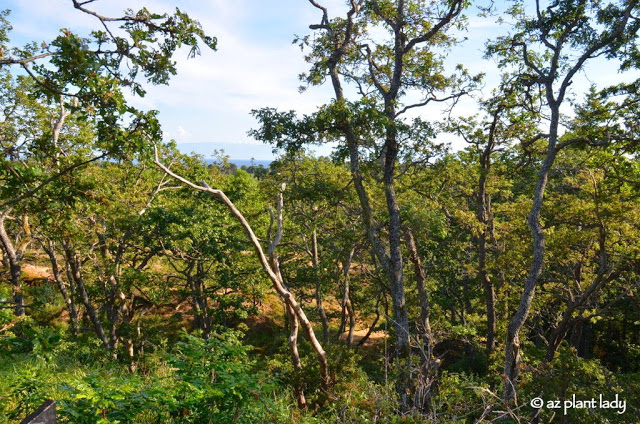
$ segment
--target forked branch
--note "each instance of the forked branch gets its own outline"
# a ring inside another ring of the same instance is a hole
[[[322,381],[322,388],[327,391],[329,384],[329,377],[328,368],[325,351],[316,337],[315,333],[312,326],[305,313],[291,292],[284,286],[282,278],[279,272],[272,267],[259,241],[247,220],[222,190],[212,188],[205,184],[201,185],[196,184],[180,176],[161,163],[158,156],[157,146],[154,145],[154,162],[164,173],[190,187],[199,191],[205,192],[210,194],[223,203],[240,223],[244,229],[254,247],[257,255],[264,270],[271,281],[274,288],[283,299],[288,306],[294,311],[296,316],[302,325],[306,335],[315,352],[319,362]]]

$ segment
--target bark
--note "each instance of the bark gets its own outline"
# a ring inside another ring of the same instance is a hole
[[[487,192],[487,178],[491,168],[491,157],[495,144],[495,138],[496,128],[498,121],[498,111],[494,116],[491,124],[487,143],[480,157],[480,176],[478,182],[477,205],[477,218],[482,226],[478,242],[478,273],[484,290],[486,311],[487,329],[487,339],[486,344],[487,356],[490,356],[495,346],[495,325],[496,321],[495,300],[496,296],[494,286],[487,269],[487,245],[493,225],[493,214],[491,206],[491,199]]]
[[[318,312],[321,319],[323,331],[323,343],[327,343],[329,339],[329,323],[323,303],[321,287],[319,260],[317,237],[317,232],[314,227],[312,234],[312,262],[315,273],[315,294]]]
[[[487,329],[487,338],[486,345],[487,355],[490,356],[493,351],[495,344],[495,336],[496,314],[495,308],[496,296],[495,289],[486,268],[486,231],[482,229],[482,232],[478,247],[479,253],[479,257],[478,261],[479,265],[479,276],[483,286],[485,298]]]
[[[363,210],[363,221],[370,241],[387,277],[393,306],[393,320],[396,338],[396,353],[401,357],[409,354],[409,330],[403,278],[403,257],[401,247],[399,206],[395,190],[395,167],[397,163],[399,147],[397,129],[398,115],[396,108],[399,99],[403,94],[405,70],[405,56],[419,45],[429,42],[439,35],[450,22],[462,12],[465,3],[459,0],[452,2],[448,9],[428,30],[414,38],[408,39],[405,31],[408,21],[405,16],[408,5],[403,1],[397,2],[394,19],[382,15],[377,2],[371,2],[373,9],[387,24],[393,31],[393,55],[389,80],[381,83],[377,77],[377,70],[381,69],[373,61],[368,46],[364,46],[368,53],[366,61],[370,72],[368,76],[384,101],[384,113],[386,117],[385,138],[383,149],[383,181],[388,221],[388,235],[385,246],[380,237],[373,219],[367,193],[362,183],[359,167],[359,143],[354,126],[347,115],[341,124],[350,154],[350,164],[354,185]],[[330,25],[327,10],[314,1],[309,1],[323,13],[321,24],[310,27],[314,29],[324,29],[334,45],[326,63],[333,87],[337,103],[346,103],[341,83],[338,66],[347,54],[350,46],[355,43],[353,16],[360,10],[362,2],[352,1],[343,28],[339,33],[335,33]],[[411,107],[425,106],[428,101],[406,107],[400,113]],[[388,247],[388,256],[384,248]]]
[[[339,336],[346,330],[347,316],[351,322],[356,319],[351,315],[353,315],[350,296],[350,284],[349,273],[353,256],[355,252],[355,248],[352,248],[347,259],[342,266],[343,290],[343,298],[341,304],[342,308],[341,315],[341,322],[339,330]],[[352,337],[353,329],[354,324],[351,324],[350,332]],[[347,345],[352,344],[348,336],[347,341]]]
[[[14,315],[21,316],[25,314],[25,308],[22,290],[21,263],[25,248],[28,244],[30,236],[30,231],[27,217],[23,216],[23,228],[25,232],[25,238],[16,249],[12,241],[6,231],[5,224],[5,220],[10,212],[9,208],[0,214],[0,244],[8,261],[10,274],[10,279],[13,289]]]
[[[318,313],[320,317],[322,326],[322,333],[323,343],[328,343],[330,335],[329,323],[323,303],[322,294],[321,296],[320,286],[319,282],[316,282],[316,294],[315,292]]]
[[[130,373],[134,373],[137,367],[135,361],[135,356],[134,343],[133,339],[127,337],[126,342],[126,346],[127,354],[129,361],[129,371]]]
[[[57,168],[59,168],[59,159],[61,152],[59,148],[59,137],[63,126],[66,119],[70,114],[64,106],[64,97],[60,95],[60,111],[57,119],[51,123],[52,131],[52,142],[54,149],[54,157],[55,163]],[[74,106],[77,106],[77,98],[74,98]]]
[[[624,6],[623,14],[615,21],[614,26],[595,42],[589,44],[585,43],[583,52],[575,58],[573,65],[563,67],[561,62],[562,50],[567,47],[567,39],[564,35],[568,34],[575,29],[581,19],[566,23],[562,37],[550,38],[543,31],[541,41],[553,52],[547,67],[539,67],[531,61],[526,44],[520,44],[522,59],[529,71],[535,73],[537,80],[542,86],[550,112],[549,134],[546,155],[539,171],[534,191],[532,207],[528,217],[528,224],[533,237],[533,257],[518,307],[508,326],[505,350],[505,357],[503,402],[509,403],[516,398],[516,388],[520,358],[519,333],[528,316],[536,286],[544,265],[545,243],[540,217],[547,180],[557,154],[562,147],[569,145],[573,141],[567,141],[557,146],[560,115],[560,107],[575,75],[582,69],[587,61],[603,52],[625,31],[633,10],[637,7],[637,2],[633,1]],[[557,80],[560,83],[556,91],[554,86]],[[542,28],[543,22],[537,22]],[[566,73],[561,75],[564,67]],[[538,9],[539,20],[541,15]]]
[[[73,336],[78,336],[79,333],[77,309],[72,295],[67,288],[68,284],[63,280],[55,252],[54,244],[50,239],[47,243],[42,243],[43,250],[46,252],[49,257],[55,282],[62,296],[69,314],[69,318],[72,329]]]
[[[508,402],[516,397],[516,384],[519,372],[520,356],[520,346],[519,333],[528,316],[536,286],[544,264],[545,241],[540,218],[544,195],[549,173],[554,162],[557,152],[555,145],[556,141],[559,113],[552,113],[552,126],[556,129],[550,133],[556,135],[555,137],[550,136],[548,151],[538,175],[533,197],[533,204],[528,217],[528,224],[533,237],[533,254],[532,261],[518,307],[508,326],[505,353],[505,365],[504,369],[505,377],[503,399]]]
[[[299,409],[300,407],[302,409],[307,407],[304,391],[302,385],[301,375],[302,367],[299,355],[298,346],[297,342],[298,338],[299,325],[297,317],[294,310],[287,304],[287,312],[290,324],[290,333],[288,341],[295,377],[294,390]]]
[[[99,231],[95,231],[99,241],[99,249],[103,262],[111,265],[103,278],[107,281],[104,285],[107,294],[105,308],[107,312],[107,317],[110,324],[109,333],[109,344],[115,355],[120,341],[120,337],[118,333],[118,325],[122,317],[123,320],[127,310],[126,295],[120,290],[119,283],[120,267],[126,241],[132,233],[126,232],[119,241],[114,256],[110,253],[105,234]],[[103,220],[99,225],[106,233],[106,225]],[[92,222],[96,225],[96,220],[92,218]]]
[[[400,248],[399,225],[400,227],[399,210],[393,182],[397,152],[397,144],[388,151],[384,175],[385,197],[390,220],[388,241],[390,254],[386,254],[383,242],[380,237],[374,220],[368,194],[364,185],[360,169],[359,143],[353,125],[349,118],[345,116],[343,126],[345,138],[350,155],[350,168],[354,185],[362,210],[362,217],[368,238],[372,245],[377,258],[386,274],[390,286],[393,308],[397,352],[400,356],[408,354],[409,339],[408,322],[402,277],[402,256]],[[337,65],[340,58],[345,53],[338,48],[329,60],[329,71],[337,101],[346,102],[341,84]],[[345,35],[344,47],[351,41]]]
[[[347,299],[346,307],[348,312],[349,318],[349,327],[347,336],[346,341],[348,347],[351,347],[353,343],[354,332],[356,323],[355,314],[353,306],[349,296]]]
[[[393,306],[394,324],[396,335],[396,347],[398,355],[402,357],[409,355],[409,328],[403,278],[403,259],[401,247],[399,206],[395,190],[395,167],[397,160],[398,146],[395,129],[389,129],[385,146],[386,153],[385,158],[383,181],[389,219],[388,235],[389,255],[389,276],[390,292]],[[393,107],[389,106],[388,116],[395,116],[395,111]]]
[[[376,256],[386,274],[390,284],[394,308],[394,323],[396,330],[396,337],[397,351],[401,355],[408,352],[409,335],[408,330],[408,320],[402,282],[402,257],[400,249],[399,228],[399,212],[393,182],[395,159],[388,162],[385,172],[385,195],[390,215],[390,224],[389,239],[390,255],[386,254],[384,244],[379,235],[368,196],[360,170],[359,141],[353,123],[348,116],[344,116],[341,126],[350,155],[350,168],[353,182],[362,210],[362,220]],[[334,48],[327,61],[328,70],[337,103],[346,103],[338,68],[339,63],[347,53],[349,47],[353,42],[353,17],[360,9],[359,2],[351,2],[352,7],[347,13],[346,25],[344,31],[337,35],[333,33],[330,25],[326,8],[319,6],[315,1],[310,2],[323,12],[322,24],[316,28],[325,29],[334,40]],[[388,153],[389,159],[397,154],[397,148]]]
[[[259,241],[248,222],[244,216],[227,196],[221,190],[213,189],[207,185],[199,186],[181,177],[174,173],[160,162],[158,158],[156,148],[154,163],[164,172],[173,178],[194,189],[208,193],[223,203],[243,227],[255,250],[263,269],[272,283],[275,290],[286,303],[295,313],[317,357],[319,363],[321,378],[321,382],[323,389],[327,390],[330,382],[328,366],[325,352],[321,344],[316,337],[315,332],[304,311],[291,292],[285,287],[283,279],[278,270],[273,268],[266,256]],[[281,193],[278,200],[279,212],[279,220],[281,220],[282,204],[282,196]],[[281,237],[281,231],[278,236]]]
[[[112,350],[114,347],[110,344],[96,310],[91,302],[85,287],[81,271],[81,265],[78,257],[71,246],[67,243],[63,244],[67,265],[69,266],[70,270],[69,274],[73,279],[79,295],[87,313],[93,325],[95,333],[107,349]]]
[[[360,346],[364,345],[371,335],[375,328],[380,318],[381,314],[380,315],[379,305],[376,305],[376,316],[364,337],[358,342],[359,347]]]
[[[419,256],[413,234],[409,228],[405,228],[406,242],[409,253],[409,259],[412,263],[414,268],[414,274],[416,281],[421,310],[421,317],[419,325],[419,329],[421,330],[425,344],[427,348],[428,355],[430,358],[433,343],[429,317],[430,315],[429,297],[426,288],[426,275]]]
[[[204,272],[204,267],[202,261],[196,260],[190,264],[185,272],[188,285],[191,291],[191,297],[194,310],[194,328],[201,330],[203,333],[204,338],[207,338],[211,330],[212,320],[209,311],[208,302],[204,287],[204,283],[202,279]],[[195,269],[195,273],[193,273],[194,267]]]

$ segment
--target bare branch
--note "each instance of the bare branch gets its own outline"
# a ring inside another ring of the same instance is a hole
[[[447,25],[456,17],[461,14],[464,8],[465,1],[460,0],[456,0],[451,2],[450,6],[446,14],[427,32],[409,41],[403,50],[403,54],[410,52],[417,44],[427,42],[433,38]]]

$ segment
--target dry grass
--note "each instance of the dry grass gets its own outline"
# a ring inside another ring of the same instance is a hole
[[[372,332],[368,339],[363,346],[366,347],[370,347],[384,341],[387,336],[386,332],[382,330],[378,330]],[[358,344],[363,337],[368,333],[368,329],[363,329],[361,330],[354,330],[353,343]],[[348,331],[340,334],[340,340],[346,341],[348,335]]]
[[[35,265],[24,263],[21,268],[23,273],[21,275],[24,281],[31,285],[44,283],[53,280],[53,275],[50,267]]]

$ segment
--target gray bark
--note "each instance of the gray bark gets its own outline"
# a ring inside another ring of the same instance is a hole
[[[96,310],[91,302],[85,287],[81,271],[81,265],[78,257],[69,243],[64,243],[63,247],[65,254],[66,262],[70,270],[69,274],[73,279],[79,295],[87,313],[93,325],[96,334],[106,348],[110,350],[114,347],[110,344]]]
[[[9,208],[0,214],[0,244],[8,261],[10,274],[10,279],[13,289],[14,315],[21,316],[25,314],[25,308],[22,290],[21,265],[22,257],[30,236],[28,222],[26,216],[24,218],[25,240],[16,248],[6,231],[5,224],[5,220],[11,210]]]
[[[538,78],[534,81],[542,85],[550,113],[548,141],[546,155],[538,174],[533,196],[533,203],[528,218],[528,224],[533,237],[533,257],[519,305],[508,326],[505,353],[505,379],[503,395],[503,402],[509,402],[516,398],[516,388],[520,358],[520,348],[519,333],[528,316],[536,286],[544,265],[545,243],[540,217],[548,177],[558,152],[562,147],[568,145],[570,141],[557,145],[560,116],[560,107],[564,100],[569,86],[573,81],[573,77],[582,69],[588,60],[602,53],[624,32],[631,17],[631,13],[637,6],[637,1],[632,1],[625,5],[620,18],[614,22],[612,27],[593,43],[585,42],[583,51],[575,60],[573,64],[566,67],[566,73],[562,75],[562,52],[567,46],[567,36],[571,31],[575,31],[584,21],[577,18],[570,22],[565,22],[561,37],[550,38],[548,33],[542,31],[540,35],[542,41],[552,54],[546,67],[538,67],[532,60],[524,43],[514,43],[520,48],[524,65]],[[544,26],[537,1],[539,26]],[[556,82],[560,82],[557,91],[554,86]]]
[[[493,226],[493,213],[491,205],[491,198],[487,192],[487,178],[491,168],[491,157],[495,144],[495,133],[498,120],[497,114],[494,114],[489,133],[488,141],[480,157],[480,176],[478,182],[477,205],[477,218],[482,226],[478,242],[478,273],[484,289],[486,311],[487,327],[487,338],[486,345],[487,355],[490,356],[494,348],[495,342],[495,331],[496,317],[495,302],[496,296],[494,286],[487,269],[487,245]]]
[[[286,310],[289,318],[290,328],[290,333],[288,341],[295,377],[294,390],[297,402],[299,408],[303,409],[307,407],[303,386],[302,388],[301,374],[302,368],[298,348],[298,340],[299,322],[294,310],[292,309],[290,305],[286,305]]]
[[[402,254],[400,248],[399,225],[400,225],[399,212],[393,181],[397,154],[397,147],[387,152],[388,164],[385,168],[385,195],[390,220],[389,239],[389,256],[385,251],[384,245],[378,233],[369,199],[360,170],[359,142],[353,124],[349,118],[345,117],[342,125],[347,145],[350,155],[350,167],[355,189],[362,209],[362,218],[369,240],[380,263],[389,281],[394,308],[393,312],[396,337],[397,352],[401,355],[408,354],[409,339],[408,322],[402,277]],[[355,1],[347,15],[347,25],[341,39],[336,40],[336,45],[327,62],[329,73],[337,102],[346,102],[338,69],[338,65],[346,53],[349,46],[353,41],[353,15],[361,8]],[[312,4],[323,11],[323,22],[328,22],[327,10],[311,0]],[[333,36],[330,26],[326,25],[324,28]]]
[[[49,257],[55,282],[62,296],[69,314],[69,318],[72,329],[72,333],[74,336],[78,336],[79,332],[77,309],[72,295],[67,288],[67,283],[63,280],[55,252],[54,244],[50,239],[47,243],[42,243],[43,248]]]
[[[315,293],[317,308],[321,320],[323,331],[323,343],[327,343],[329,339],[329,323],[323,303],[320,275],[319,256],[317,238],[317,232],[314,227],[312,234],[312,263],[315,273]]]
[[[418,253],[417,248],[413,234],[410,229],[405,228],[406,242],[409,253],[409,259],[413,264],[421,311],[421,317],[419,327],[422,333],[425,344],[427,348],[428,355],[430,358],[433,343],[429,317],[430,315],[429,297],[426,288],[426,276]]]
[[[505,377],[503,400],[507,401],[516,397],[516,384],[519,372],[520,356],[520,346],[519,333],[528,316],[536,286],[544,264],[545,241],[540,218],[546,186],[549,174],[557,154],[556,146],[559,117],[559,112],[557,108],[552,113],[549,141],[546,157],[539,171],[533,197],[533,204],[528,217],[528,224],[533,237],[533,255],[531,264],[517,310],[511,319],[507,329],[507,335],[505,351],[505,364],[504,371]]]

